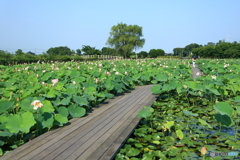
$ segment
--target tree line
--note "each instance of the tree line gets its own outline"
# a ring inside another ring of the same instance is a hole
[[[202,58],[240,58],[240,43],[236,42],[238,41],[230,42],[226,42],[223,40],[219,40],[217,43],[209,42],[205,45],[201,45],[194,43],[192,43],[188,45],[183,48],[174,48],[173,51],[173,55],[176,56],[189,57],[193,55],[197,55]]]

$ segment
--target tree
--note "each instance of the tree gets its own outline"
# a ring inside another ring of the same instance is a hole
[[[191,51],[195,48],[198,48],[202,46],[203,45],[195,44],[197,43],[192,43],[184,47],[183,54],[184,57],[189,55],[189,54],[193,52]]]
[[[70,55],[68,56],[75,54],[70,50],[71,49],[65,46],[64,47],[62,46],[58,47],[56,47],[48,49],[47,52],[48,55],[53,56],[62,55],[60,56],[66,55]]]
[[[77,55],[81,55],[81,50],[79,49],[76,50]]]
[[[138,57],[140,58],[144,58],[148,57],[148,52],[144,51],[142,51],[138,53]]]
[[[21,56],[25,54],[21,49],[18,49],[15,53],[16,56]]]
[[[184,48],[181,48],[177,47],[179,48],[174,48],[173,51],[173,55],[176,56],[183,56],[183,52]]]
[[[87,55],[101,55],[101,51],[95,48],[96,47],[87,46],[89,45],[84,45],[82,46],[82,50],[84,53],[82,54]]]
[[[119,54],[125,57],[125,58],[129,57],[131,52],[135,49],[136,50],[143,47],[144,43],[145,43],[145,39],[140,38],[143,36],[142,31],[142,27],[135,25],[129,25],[121,23],[120,24],[114,25],[111,29],[110,36],[108,39],[106,44],[110,45],[110,46],[114,47],[118,54]]]
[[[112,55],[116,56],[116,50],[112,48],[104,47],[101,49],[103,55]]]
[[[152,58],[157,58],[159,56],[164,56],[165,54],[164,50],[160,49],[151,49],[149,52],[149,57]]]

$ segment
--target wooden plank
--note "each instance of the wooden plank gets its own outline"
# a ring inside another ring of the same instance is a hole
[[[116,148],[116,144],[114,149],[113,143],[118,139],[122,142],[123,142],[130,136],[133,130],[137,125],[139,122],[140,118],[138,118],[136,117],[138,113],[143,107],[144,106],[152,102],[151,100],[155,99],[155,95],[153,99],[152,97],[153,97],[151,94],[143,104],[138,104],[138,106],[131,116],[127,119],[125,121],[122,125],[123,126],[119,126],[119,128],[115,130],[115,132],[104,142],[98,147],[90,157],[87,158],[90,159],[111,159],[115,154],[121,146],[121,144],[119,144]],[[82,158],[80,156],[79,160]],[[89,152],[91,152],[90,149]]]
[[[136,127],[138,126],[140,120],[141,119],[136,117],[137,115],[137,111],[134,116],[133,114],[133,117],[135,117],[132,121],[127,127],[121,134],[122,135],[119,135],[115,141],[110,145],[109,146],[105,153],[100,157],[97,158],[100,160],[108,160],[113,159],[122,146],[125,142],[131,135]],[[155,98],[155,97],[151,99],[153,100],[157,99]],[[148,104],[153,103],[149,101]]]
[[[134,104],[134,106],[131,110],[127,112],[128,113],[121,118],[123,119],[121,119],[115,123],[115,125],[110,128],[109,129],[106,133],[108,133],[103,135],[99,138],[99,139],[94,142],[96,143],[91,143],[91,147],[90,145],[82,155],[78,157],[79,160],[84,159],[89,159],[88,157],[92,155],[93,151],[94,151],[94,154],[94,155],[99,153],[96,151],[95,150],[97,150],[97,148],[101,148],[103,151],[103,148],[102,147],[105,142],[106,144],[106,140],[110,140],[111,138],[109,137],[118,137],[118,132],[120,132],[125,129],[137,115],[139,110],[142,109],[144,103],[147,99],[145,96],[142,100],[141,104],[137,103],[138,104]],[[79,148],[79,149],[74,152],[77,152],[83,148]],[[114,141],[110,142],[108,142],[108,145]],[[90,159],[92,159],[91,157]]]

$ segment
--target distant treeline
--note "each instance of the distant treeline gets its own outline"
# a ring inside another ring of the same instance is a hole
[[[231,43],[220,40],[218,43],[209,42],[205,45],[204,46],[194,43],[188,45],[183,48],[174,48],[174,52],[173,55],[175,55],[185,57],[189,57],[192,55],[197,55],[201,57],[202,58],[240,58],[240,43],[239,43],[235,41]]]
[[[49,61],[60,61],[62,62],[76,60],[74,61],[96,60],[103,59],[107,58],[99,58],[99,55],[117,56],[124,57],[120,54],[116,50],[112,48],[104,47],[100,50],[90,46],[82,46],[82,49],[78,49],[75,51],[65,46],[61,46],[59,47],[54,47],[49,49],[41,54],[37,55],[30,51],[26,53],[19,49],[13,54],[6,51],[0,50],[0,65],[11,65],[25,63],[34,63],[40,61],[48,62]],[[216,43],[210,42],[204,46],[194,43],[189,44],[183,48],[174,48],[172,53],[166,54],[164,50],[160,49],[152,49],[148,52],[142,51],[138,53],[132,52],[127,54],[126,58],[173,58],[186,57],[190,58],[193,55],[197,55],[202,58],[240,58],[240,43],[236,42],[236,41],[231,43],[220,40],[220,41]],[[91,57],[86,59],[82,56],[91,55]]]

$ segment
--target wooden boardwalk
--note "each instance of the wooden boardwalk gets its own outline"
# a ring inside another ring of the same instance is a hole
[[[139,122],[140,118],[137,118],[138,111],[142,109],[145,106],[151,106],[152,102],[156,100],[156,95],[151,94],[151,87],[154,85],[147,85],[145,86],[137,86],[136,89],[122,95],[109,100],[98,107],[93,109],[93,111],[86,116],[81,118],[76,118],[71,120],[69,125],[50,131],[30,141],[0,158],[0,160],[99,160],[109,160],[113,158],[124,142],[130,135]]]

